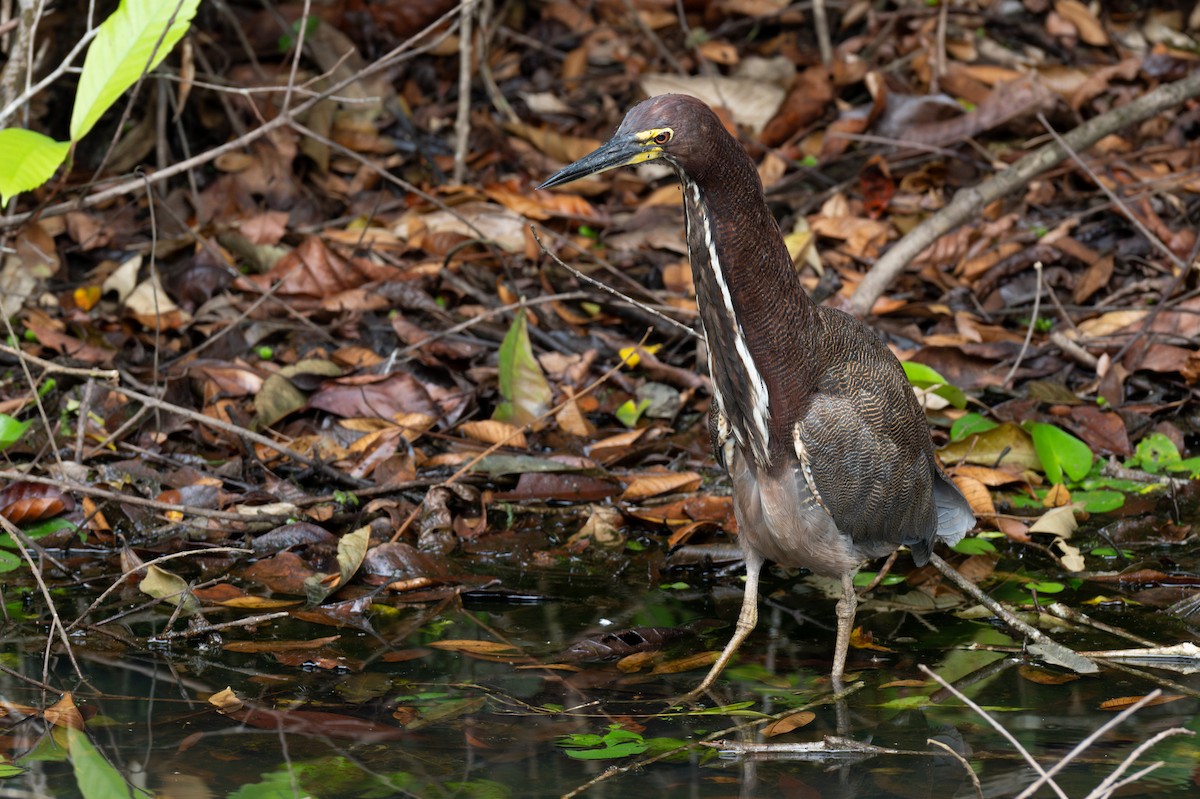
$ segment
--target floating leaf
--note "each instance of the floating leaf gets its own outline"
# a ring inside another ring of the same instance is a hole
[[[1075,481],[1080,480],[1087,476],[1091,468],[1094,456],[1090,448],[1083,441],[1053,425],[1034,422],[1025,425],[1033,440],[1035,450],[1040,460],[1047,479],[1056,484],[1064,482],[1064,475]]]
[[[69,725],[66,730],[68,754],[72,765],[77,786],[84,799],[126,799],[131,796],[130,787],[119,771],[105,759],[92,743],[85,732]]]
[[[1090,513],[1105,513],[1120,509],[1125,503],[1125,495],[1117,491],[1106,490],[1078,491],[1072,493],[1072,501],[1083,503],[1084,510]]]
[[[190,590],[189,585],[184,579],[170,572],[155,565],[147,566],[146,574],[138,586],[141,591],[152,597],[163,600],[171,604],[180,606],[183,613],[188,614],[197,612],[199,608],[199,603]]]
[[[1187,472],[1190,478],[1195,479],[1200,478],[1200,457],[1194,457],[1167,465],[1166,469],[1171,472]]]
[[[22,561],[18,554],[0,550],[0,573],[5,573],[13,571],[21,567]]]

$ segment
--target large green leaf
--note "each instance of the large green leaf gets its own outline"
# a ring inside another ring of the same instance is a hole
[[[49,180],[66,158],[70,147],[69,142],[58,142],[39,133],[19,128],[0,129],[0,203],[5,203],[16,194],[41,186]]]
[[[66,731],[69,755],[74,771],[77,787],[84,799],[128,799],[131,795],[130,788],[122,776],[112,764],[108,762],[92,743],[85,732],[67,726]]]
[[[499,387],[502,400],[497,406],[492,418],[518,425],[529,424],[544,414],[550,406],[551,389],[539,364],[533,354],[529,338],[525,314],[522,309],[517,314],[501,345],[499,352]]]
[[[1036,452],[1048,480],[1054,484],[1064,483],[1064,473],[1070,480],[1079,481],[1088,475],[1093,462],[1093,453],[1083,441],[1053,425],[1035,422],[1031,422],[1024,425],[1032,438]]]
[[[89,47],[80,76],[70,127],[71,141],[77,141],[87,134],[107,109],[146,72],[156,68],[186,32],[201,0],[123,0],[117,10],[100,25],[96,37]]]
[[[0,452],[8,448],[21,439],[21,438],[32,423],[32,421],[28,421],[22,422],[6,414],[0,414]]]

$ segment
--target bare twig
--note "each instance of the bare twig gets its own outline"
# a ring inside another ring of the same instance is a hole
[[[1028,325],[1026,335],[1021,348],[1013,362],[1012,366],[1002,382],[1003,387],[1009,387],[1012,380],[1029,347],[1037,322],[1040,306],[1040,302],[1043,285],[1043,263],[1039,260],[1034,265],[1036,276],[1034,303],[1031,318]]]
[[[461,5],[459,43],[459,92],[455,131],[455,146],[453,179],[456,184],[462,184],[465,178],[470,129],[470,106],[473,51],[474,21],[476,13],[476,0],[469,0]]]
[[[608,293],[658,319],[666,323],[670,326],[690,336],[705,341],[703,333],[697,331],[690,326],[669,317],[657,310],[582,272],[566,263],[547,248],[538,235],[537,230],[531,225],[530,230],[542,251],[551,257],[557,264],[580,280]]]

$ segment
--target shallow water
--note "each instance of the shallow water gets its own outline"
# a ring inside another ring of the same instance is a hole
[[[633,766],[665,738],[692,741],[740,723],[750,725],[721,737],[750,742],[764,740],[754,718],[667,710],[667,699],[691,688],[704,673],[701,667],[680,674],[622,673],[615,664],[571,661],[562,655],[567,643],[607,631],[641,627],[672,628],[715,616],[731,624],[738,608],[737,580],[663,588],[635,566],[614,577],[568,571],[502,575],[506,585],[524,589],[523,602],[466,599],[462,605],[406,605],[372,611],[373,633],[287,622],[269,628],[271,638],[331,636],[297,662],[268,653],[241,653],[180,643],[149,654],[91,633],[73,640],[87,684],[76,679],[66,657],[53,658],[54,685],[70,687],[99,753],[132,784],[171,797],[356,796],[556,797],[578,788],[613,766]],[[892,652],[853,649],[849,669],[863,685],[842,704],[818,704],[809,723],[771,742],[816,741],[842,727],[853,739],[922,753],[870,757],[852,762],[808,762],[780,756],[728,759],[699,748],[610,777],[586,791],[585,796],[756,797],[975,797],[962,762],[925,744],[932,736],[958,752],[978,775],[983,796],[1015,796],[1034,779],[1032,769],[985,719],[926,680],[916,665],[926,664],[982,706],[1047,768],[1114,715],[1102,702],[1149,692],[1156,686],[1144,678],[1110,670],[1058,684],[1041,684],[1057,671],[1023,667],[1010,654],[969,648],[1013,644],[1002,628],[939,611],[921,615],[902,611],[906,589],[880,588],[860,607],[859,624]],[[834,607],[811,578],[774,574],[766,583],[759,627],[706,705],[751,702],[746,710],[772,714],[826,700]],[[1083,798],[1139,743],[1172,726],[1197,730],[1197,677],[1156,672],[1179,683],[1178,699],[1142,710],[1091,746],[1056,778],[1066,796]],[[62,756],[62,729],[12,711],[0,721],[1,751],[27,770],[0,782],[4,796],[82,797],[90,780]],[[1195,738],[1174,736],[1160,743],[1139,760],[1139,767],[1161,759],[1166,765],[1124,792],[1180,799],[1197,795],[1200,749]],[[0,649],[0,693],[7,702],[37,707],[58,699],[11,675],[41,673],[41,642],[6,635]],[[575,760],[561,744],[565,735],[604,735],[613,724],[634,732],[651,748],[640,756],[600,760]],[[1106,611],[1103,606],[1090,612],[1168,644],[1189,637],[1191,630],[1151,608],[1132,606]],[[666,660],[721,646],[730,628],[696,628],[670,643]],[[504,642],[515,650],[469,654],[432,648],[440,641]],[[1058,638],[1078,649],[1121,645],[1095,633],[1058,631]],[[223,716],[206,699],[228,686],[246,705]],[[123,635],[135,639],[145,634],[148,618],[131,620]],[[223,641],[256,641],[255,632],[233,629]]]

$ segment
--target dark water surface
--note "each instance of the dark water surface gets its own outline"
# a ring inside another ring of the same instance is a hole
[[[660,587],[634,568],[619,575],[501,575],[506,585],[524,584],[530,601],[396,606],[372,611],[374,633],[288,622],[269,628],[271,638],[336,636],[301,662],[281,662],[271,653],[240,653],[181,642],[147,654],[90,632],[73,642],[88,684],[81,683],[61,654],[52,658],[54,685],[71,689],[98,752],[132,784],[161,797],[560,797],[613,766],[630,767],[673,739],[692,741],[754,718],[664,711],[667,699],[694,686],[704,669],[678,674],[622,673],[615,664],[572,661],[561,653],[572,642],[609,631],[639,627],[674,628],[714,616],[731,624],[739,606],[735,580],[720,580],[714,605],[710,585]],[[1047,768],[1116,714],[1102,703],[1155,689],[1148,679],[1113,670],[1060,683],[1061,672],[1034,668],[1003,652],[971,650],[972,645],[1005,646],[1014,643],[1000,627],[939,611],[918,615],[904,610],[908,588],[880,587],[860,608],[859,624],[892,652],[853,649],[849,669],[864,685],[840,707],[841,722],[852,739],[926,754],[876,756],[851,762],[723,758],[701,748],[610,777],[582,795],[596,797],[971,797],[977,794],[961,762],[925,743],[932,737],[960,753],[977,774],[983,797],[1014,797],[1034,779],[1032,770],[986,720],[927,680],[916,666],[926,664],[982,706]],[[811,579],[776,574],[766,582],[759,627],[706,705],[747,702],[749,711],[775,713],[827,699],[834,604]],[[0,782],[0,797],[96,797],[97,776],[64,758],[62,730],[16,710],[0,717],[0,752],[27,770]],[[1102,737],[1056,778],[1066,797],[1084,797],[1141,742],[1172,726],[1198,731],[1197,677],[1157,671],[1183,690],[1166,690],[1177,699],[1142,710]],[[1200,746],[1193,736],[1160,741],[1130,772],[1159,759],[1166,765],[1119,794],[1181,799],[1200,795]],[[12,624],[0,644],[0,697],[19,706],[43,707],[59,699],[12,675],[40,676],[44,641],[19,639]],[[1194,629],[1150,607],[1084,603],[1082,588],[1065,599],[1105,620],[1168,644],[1194,637]],[[561,744],[565,735],[605,735],[613,724],[637,734],[648,750],[640,756],[598,760],[574,759]],[[771,742],[816,741],[839,730],[839,707],[818,703],[809,723]],[[720,647],[731,627],[696,628],[668,646],[682,656]],[[517,663],[512,652],[465,653],[430,646],[455,639],[510,643],[530,661]],[[1057,631],[1060,640],[1081,649],[1131,646],[1093,632]],[[206,700],[228,686],[244,704],[242,709],[222,715]],[[763,741],[760,722],[722,736],[732,740]],[[136,641],[147,634],[150,617],[114,631]],[[223,641],[261,641],[260,633],[234,628]],[[1044,786],[1036,796],[1057,795]]]

